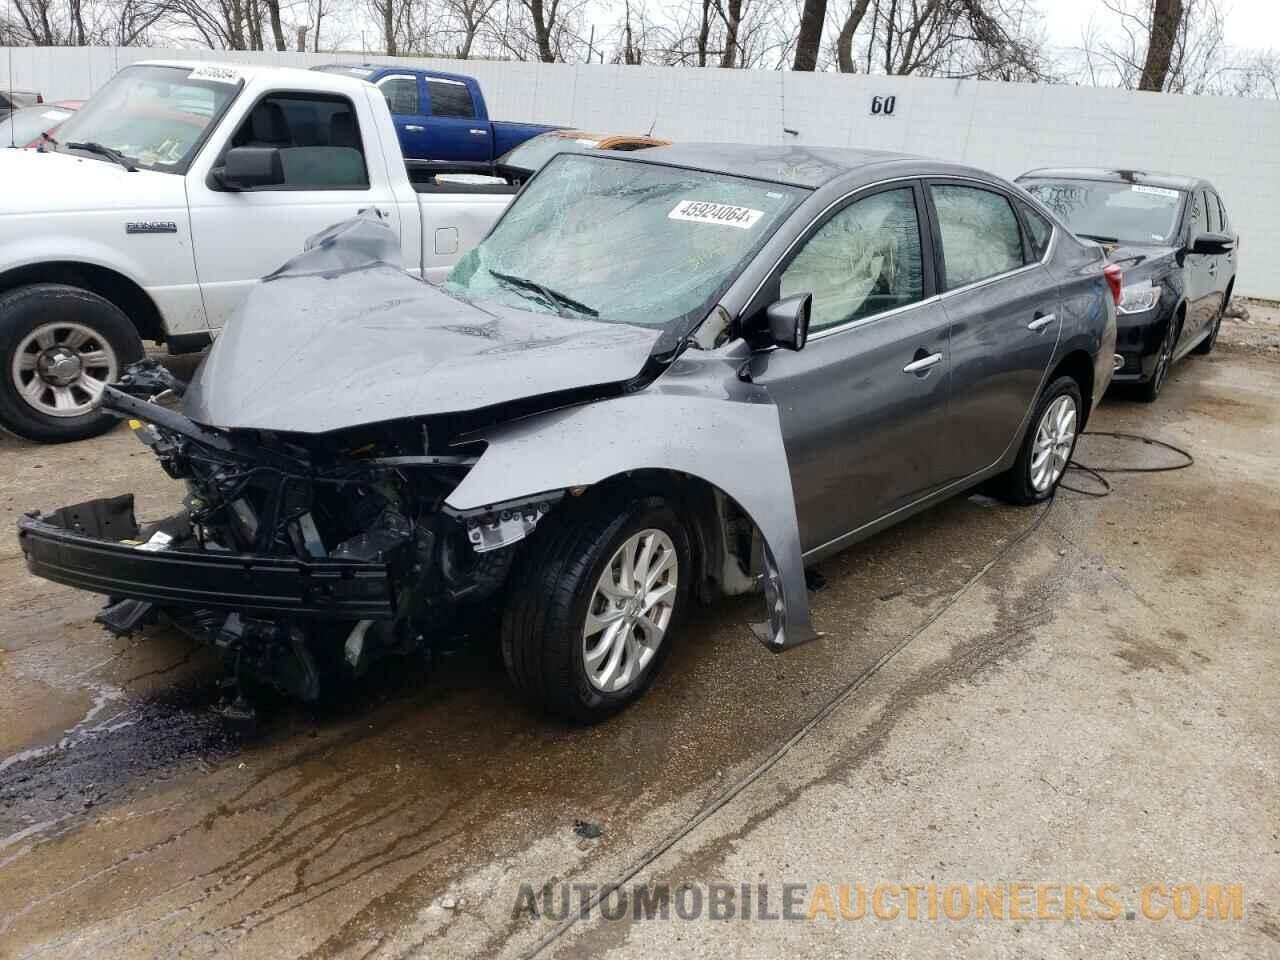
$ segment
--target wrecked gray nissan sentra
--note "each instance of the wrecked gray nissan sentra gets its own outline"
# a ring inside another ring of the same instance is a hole
[[[531,180],[487,238],[437,288],[402,273],[393,230],[370,215],[335,226],[257,287],[187,386],[145,363],[103,394],[102,407],[122,416],[189,493],[179,515],[138,526],[130,494],[23,517],[18,537],[33,574],[110,596],[100,620],[122,632],[163,617],[223,649],[232,678],[253,675],[305,699],[318,697],[324,677],[363,670],[373,657],[429,645],[467,606],[500,604],[502,653],[514,684],[554,713],[595,720],[640,695],[671,645],[671,634],[693,601],[763,588],[767,612],[754,631],[773,650],[812,639],[804,566],[936,501],[992,477],[1012,501],[1035,502],[1052,494],[1079,431],[1110,376],[1116,317],[1100,249],[1078,243],[1046,210],[1005,182],[966,168],[876,153],[734,146],[678,146],[636,155],[560,155]],[[164,394],[181,394],[181,412],[163,403]]]

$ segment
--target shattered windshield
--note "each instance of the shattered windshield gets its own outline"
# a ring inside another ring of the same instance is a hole
[[[561,153],[528,186],[487,238],[456,265],[445,282],[445,290],[466,300],[492,301],[527,310],[655,327],[702,317],[756,251],[798,203],[805,192],[799,188],[653,164]]]
[[[147,65],[124,68],[60,127],[56,134],[60,149],[98,157],[106,162],[117,162],[120,157],[135,166],[166,172],[180,172],[201,141],[207,126],[219,117],[243,85],[235,68],[208,65],[192,68]]]

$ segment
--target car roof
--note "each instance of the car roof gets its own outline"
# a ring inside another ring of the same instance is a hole
[[[430,69],[403,66],[396,64],[362,63],[353,64],[337,62],[315,66],[309,69],[334,73],[347,72],[359,77],[363,71],[368,71],[370,76],[383,73],[391,73],[442,79],[465,83],[475,81],[471,76]]]
[[[1039,168],[1024,173],[1018,177],[1019,181],[1026,178],[1078,179],[1111,182],[1119,182],[1187,191],[1203,186],[1211,186],[1207,180],[1199,177],[1158,172],[1124,169],[1090,168]]]
[[[999,184],[1007,182],[989,172],[957,164],[888,151],[848,148],[810,147],[796,144],[762,145],[723,143],[678,143],[666,146],[657,146],[634,153],[612,153],[596,150],[585,152],[599,156],[713,172],[817,190],[834,185],[849,186],[893,176],[911,177],[954,176],[977,178]]]
[[[232,71],[248,82],[263,76],[282,77],[292,76],[301,85],[317,83],[316,73],[309,69],[295,67],[213,60],[149,60],[137,61],[126,66],[150,66],[169,67],[193,70],[200,68],[218,68]],[[332,73],[328,75],[338,84],[352,84],[348,92],[354,92],[358,85],[361,89],[367,88],[368,81],[354,75],[338,73]]]

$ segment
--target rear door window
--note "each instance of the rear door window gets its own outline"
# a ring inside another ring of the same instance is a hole
[[[1000,193],[982,188],[950,184],[933,184],[931,189],[942,245],[944,288],[949,290],[1018,269],[1024,265],[1024,253],[1018,221],[1009,200]]]
[[[470,118],[476,116],[471,94],[466,86],[462,82],[429,77],[426,81],[431,107],[431,115],[437,117]]]

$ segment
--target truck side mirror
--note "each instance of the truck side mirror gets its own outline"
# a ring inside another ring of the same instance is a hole
[[[258,187],[284,184],[285,180],[280,150],[274,147],[236,147],[229,150],[225,156],[223,165],[212,172],[221,187],[228,190],[251,190]]]

